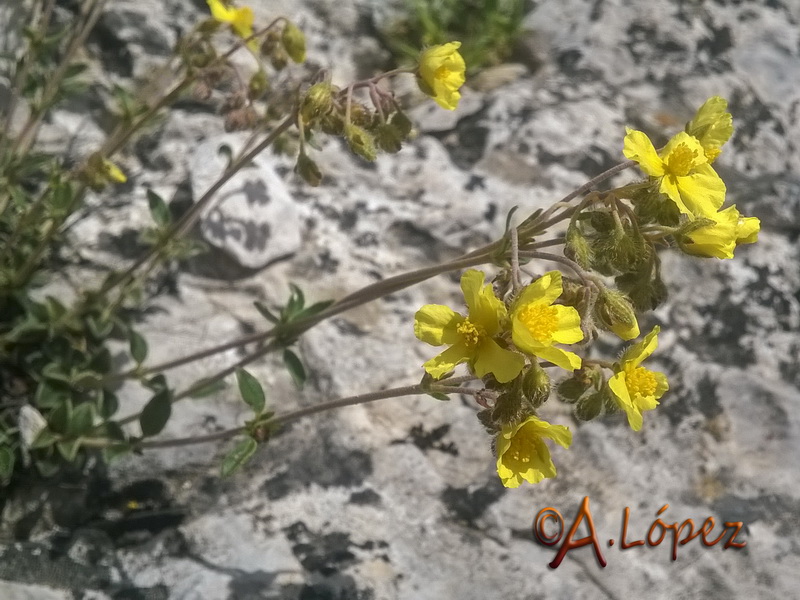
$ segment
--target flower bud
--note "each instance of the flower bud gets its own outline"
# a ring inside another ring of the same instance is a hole
[[[329,113],[334,105],[333,95],[339,90],[327,82],[320,82],[310,87],[303,99],[300,111],[303,118],[304,122],[309,123],[313,120]]]
[[[593,254],[592,249],[585,237],[576,226],[570,226],[567,231],[566,235],[564,255],[578,263],[582,268],[587,269],[591,267],[593,259]]]
[[[528,400],[532,408],[535,409],[542,405],[549,397],[550,393],[550,379],[546,372],[537,362],[533,362],[524,375],[522,381],[522,389],[523,393]]]
[[[248,87],[248,95],[251,100],[256,100],[262,97],[266,93],[269,88],[269,84],[266,73],[260,69],[251,77]]]
[[[573,376],[560,382],[556,388],[558,398],[563,402],[571,404],[576,402],[592,385],[592,379],[586,371],[582,369],[575,372]]]
[[[389,122],[395,127],[396,127],[404,139],[407,139],[410,135],[413,129],[413,124],[409,118],[401,111],[396,111],[391,117]]]
[[[288,56],[296,63],[300,63],[306,60],[306,45],[305,36],[299,28],[291,22],[287,22],[283,30],[282,38],[282,42]]]
[[[576,404],[575,411],[576,418],[583,421],[590,421],[601,414],[604,403],[604,394],[601,392],[597,392],[583,398]]]
[[[595,316],[601,325],[614,333],[622,339],[627,341],[638,337],[640,332],[634,309],[630,301],[621,292],[603,287],[595,305]]]
[[[273,67],[278,71],[280,71],[286,67],[288,63],[288,58],[287,54],[283,48],[276,47],[270,55],[270,61]]]
[[[294,170],[311,186],[316,187],[320,185],[322,177],[321,171],[315,162],[304,153],[300,153]]]
[[[371,135],[362,128],[354,124],[350,123],[345,125],[344,131],[344,135],[352,152],[369,161],[374,161],[377,157],[374,140]]]
[[[384,123],[376,127],[374,132],[376,145],[377,144],[378,148],[388,153],[396,153],[401,149],[403,137],[399,130],[393,125],[389,123]]]

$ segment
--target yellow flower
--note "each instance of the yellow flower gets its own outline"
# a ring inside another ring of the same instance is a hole
[[[551,305],[562,293],[562,277],[559,271],[550,271],[526,287],[515,302],[512,311],[512,339],[517,348],[524,352],[550,362],[566,370],[575,370],[581,368],[581,358],[574,353],[555,347],[554,343],[569,344],[575,343],[583,339],[583,333],[580,327],[580,315],[574,307]]]
[[[493,338],[500,334],[507,319],[507,312],[504,303],[494,295],[491,284],[484,285],[484,273],[476,270],[467,270],[461,278],[461,286],[468,310],[467,318],[442,305],[425,305],[415,314],[415,335],[422,341],[435,346],[450,345],[448,349],[422,365],[431,376],[439,378],[463,362],[467,362],[479,378],[492,373],[499,383],[511,382],[521,371],[525,362],[524,357],[517,353],[503,348]]]
[[[659,153],[644,132],[626,129],[623,152],[626,157],[637,162],[646,174],[660,181],[659,190],[670,198],[683,214],[698,216],[713,215],[723,205],[726,189],[724,183],[710,165],[702,145],[696,138],[684,132],[676,134]]]
[[[103,175],[108,181],[118,183],[126,183],[127,178],[123,171],[114,163],[107,159],[102,160]]]
[[[758,233],[760,229],[760,220],[755,217],[743,217],[738,211],[734,205],[709,217],[714,223],[695,230],[687,235],[689,241],[682,246],[687,253],[698,256],[713,257],[724,259],[734,258],[734,251],[737,245],[753,243],[757,240]]]
[[[419,64],[418,81],[422,90],[429,95],[442,107],[449,110],[454,110],[457,106],[461,96],[458,90],[465,83],[465,63],[463,57],[458,53],[461,42],[451,42],[446,44],[433,46],[422,51],[419,58]]]
[[[524,481],[531,483],[537,483],[545,478],[556,477],[556,469],[552,461],[549,449],[542,439],[549,438],[565,448],[570,447],[572,440],[572,434],[566,426],[550,424],[531,415],[524,421],[515,425],[505,425],[496,438],[497,460],[497,472],[505,487],[516,488]]]
[[[696,138],[703,148],[709,164],[713,162],[720,153],[722,147],[729,139],[733,133],[732,115],[727,112],[727,101],[719,96],[710,98],[699,108],[694,117],[685,127],[686,133]]]
[[[244,39],[253,35],[253,28],[254,16],[251,8],[247,7],[235,8],[228,6],[220,0],[207,0],[207,3],[215,20],[221,23],[228,23],[238,36]]]
[[[619,364],[615,366],[616,373],[609,381],[609,387],[616,398],[617,403],[626,414],[629,424],[633,430],[640,431],[642,424],[642,413],[647,410],[652,410],[659,404],[658,400],[669,388],[666,376],[661,373],[651,371],[640,365],[642,361],[651,355],[657,346],[657,336],[660,329],[657,325],[642,341],[629,347],[622,356]]]

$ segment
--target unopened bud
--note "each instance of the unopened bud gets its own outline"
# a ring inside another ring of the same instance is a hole
[[[611,331],[624,340],[630,340],[639,336],[640,331],[633,306],[626,296],[619,292],[608,288],[603,288],[596,302],[594,315],[601,326]]]
[[[407,139],[410,135],[413,129],[413,124],[409,118],[401,111],[396,111],[391,117],[389,121],[394,127],[396,127],[404,139]]]
[[[576,418],[583,421],[589,421],[600,415],[604,404],[604,394],[601,392],[597,392],[583,398],[576,404],[575,411]]]
[[[264,96],[269,88],[269,82],[266,73],[262,70],[258,70],[251,78],[248,87],[248,95],[251,100],[256,100]]]
[[[273,67],[278,71],[280,71],[286,67],[288,63],[288,55],[282,47],[277,47],[270,53],[270,61]]]
[[[566,403],[574,403],[592,386],[592,379],[583,369],[575,372],[573,376],[560,382],[556,388],[556,390],[559,400]]]
[[[288,56],[296,63],[300,63],[306,60],[306,43],[304,34],[298,27],[291,22],[287,22],[283,30],[282,38],[282,42]]]
[[[575,261],[584,269],[589,269],[592,265],[593,254],[592,249],[586,238],[576,226],[570,226],[566,232],[564,255]]]
[[[301,107],[301,112],[304,122],[309,123],[313,120],[325,115],[330,112],[334,104],[333,96],[339,90],[327,82],[320,82],[310,87],[303,99]]]
[[[376,144],[378,148],[388,153],[398,153],[402,146],[402,135],[398,129],[393,125],[389,123],[385,123],[376,127],[374,132]]]
[[[344,135],[352,152],[369,161],[374,161],[377,157],[374,140],[364,129],[354,124],[350,123],[345,125],[344,131]]]
[[[550,396],[550,379],[546,372],[537,362],[533,362],[524,375],[522,381],[522,389],[523,393],[528,400],[532,408],[535,409],[542,405]]]

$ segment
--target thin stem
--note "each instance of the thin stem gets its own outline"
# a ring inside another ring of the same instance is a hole
[[[264,423],[270,425],[282,425],[318,413],[339,408],[369,403],[379,400],[412,395],[419,395],[428,393],[421,384],[417,384],[342,398],[280,414]],[[196,436],[166,440],[145,441],[137,444],[138,448],[147,449],[184,446],[218,441],[234,437],[245,432],[245,428],[240,426],[224,431],[202,436]],[[447,393],[455,393],[451,391]]]
[[[599,184],[622,171],[634,166],[637,162],[630,160],[619,164],[599,174],[566,196],[546,210],[531,226],[535,225],[537,229],[544,230],[556,223],[571,215],[574,209],[568,208],[554,218],[550,219],[551,215],[559,208],[575,198],[591,191]]]
[[[558,255],[540,252],[524,252],[520,254],[527,258],[538,259],[561,263],[568,267],[578,275],[578,276],[587,287],[598,286],[605,286],[601,279],[584,270],[579,264],[566,257]]]
[[[217,180],[189,210],[171,228],[161,241],[155,245],[138,259],[118,278],[105,284],[100,290],[100,294],[107,293],[112,289],[129,281],[137,269],[159,255],[171,239],[180,237],[189,231],[219,189],[233,177],[241,167],[251,161],[261,152],[269,146],[285,131],[294,123],[295,115],[290,115],[275,128],[264,140],[249,152],[234,160]]]
[[[522,287],[520,274],[519,255],[519,241],[518,232],[516,227],[512,227],[510,230],[511,244],[511,264],[512,286],[513,295],[516,296]]]
[[[325,310],[315,315],[288,325],[274,327],[266,331],[248,335],[205,350],[149,367],[126,372],[109,379],[111,381],[165,371],[239,347],[273,338],[280,334],[289,337],[295,337],[322,321],[346,311],[443,273],[462,269],[481,264],[487,260],[487,256],[464,258],[392,277],[368,286],[340,300]]]

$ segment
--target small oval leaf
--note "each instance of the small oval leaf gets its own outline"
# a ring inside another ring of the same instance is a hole
[[[288,349],[286,349],[283,355],[283,359],[296,386],[301,390],[307,379],[307,374],[301,361],[295,353]]]
[[[242,368],[236,369],[236,376],[239,388],[242,398],[251,408],[257,415],[264,411],[266,403],[265,395],[261,385],[255,377]]]
[[[157,392],[144,408],[139,419],[143,437],[150,437],[158,434],[163,430],[171,415],[171,410],[172,404],[170,390],[164,389]]]
[[[138,364],[142,364],[146,358],[148,353],[148,346],[146,340],[139,334],[132,329],[131,329],[129,333],[130,353],[134,360]]]
[[[243,466],[253,455],[257,448],[257,443],[252,437],[246,437],[241,441],[227,454],[223,460],[221,468],[221,477],[227,477]]]

